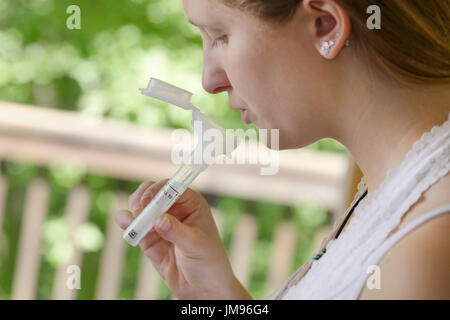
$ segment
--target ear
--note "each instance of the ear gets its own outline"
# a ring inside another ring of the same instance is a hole
[[[318,52],[320,54],[325,58],[331,60],[335,58],[346,44],[347,39],[350,35],[351,29],[351,21],[346,9],[334,0],[303,0],[302,5],[304,10],[309,14],[313,16],[314,26],[310,29],[314,31],[314,45]]]

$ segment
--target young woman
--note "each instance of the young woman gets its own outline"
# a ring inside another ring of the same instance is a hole
[[[369,29],[367,25],[369,0],[184,0],[183,5],[187,19],[198,27],[204,42],[203,86],[208,93],[228,92],[230,107],[243,110],[243,119],[261,128],[276,128],[280,130],[279,149],[300,148],[324,137],[334,138],[347,147],[364,174],[355,201],[322,246],[321,251],[295,273],[283,287],[269,298],[282,299],[383,299],[450,298],[450,215],[450,82],[450,2],[438,0],[382,0],[375,2],[380,9],[381,29]],[[252,299],[234,275],[205,198],[189,188],[141,243],[141,247],[178,299]],[[124,229],[164,184],[165,180],[157,183],[145,181],[129,199],[131,211],[123,210],[117,214],[117,223]],[[382,287],[373,289],[365,284],[374,269]]]

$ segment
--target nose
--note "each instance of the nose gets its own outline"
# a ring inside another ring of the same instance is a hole
[[[209,93],[214,94],[226,91],[232,87],[227,76],[226,71],[222,67],[219,62],[214,56],[204,53],[204,61],[202,77],[202,84],[204,89]]]

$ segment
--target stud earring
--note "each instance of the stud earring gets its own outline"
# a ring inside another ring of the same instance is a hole
[[[323,41],[321,46],[320,49],[320,53],[324,56],[326,57],[329,53],[332,48],[335,44],[335,42],[340,36],[340,34],[338,32],[335,36],[334,40],[327,41]],[[348,38],[345,42],[345,46],[348,47],[350,46],[350,41]]]
[[[320,49],[320,53],[324,56],[327,56],[329,53],[331,49],[335,44],[335,41],[340,37],[340,33],[336,33],[334,40],[327,41],[323,41]]]
[[[332,40],[328,41],[323,41],[321,46],[320,48],[320,52],[323,56],[327,56],[329,53],[331,49],[334,45],[334,41]]]
[[[345,45],[347,47],[349,47],[351,44],[349,37],[345,42],[344,46]],[[337,39],[338,37],[339,39],[340,34],[338,33],[337,32],[335,39],[336,41]]]

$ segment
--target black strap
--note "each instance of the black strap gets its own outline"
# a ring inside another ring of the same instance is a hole
[[[350,211],[345,218],[337,233],[335,237],[335,239],[337,239],[344,227],[354,210],[361,200],[367,195],[368,191],[368,189],[366,189],[362,196],[361,196],[353,206]]]

